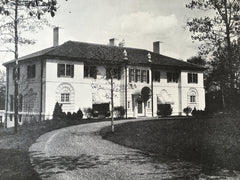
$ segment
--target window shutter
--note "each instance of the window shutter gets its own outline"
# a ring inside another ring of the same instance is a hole
[[[74,65],[70,65],[70,72],[72,79],[74,76]]]
[[[60,77],[60,64],[58,64],[57,69],[57,77]]]
[[[32,72],[33,70],[32,74],[33,72],[32,77],[34,77],[36,76],[36,68],[35,63],[32,67]]]
[[[129,82],[132,82],[132,69],[129,69]]]
[[[188,83],[192,82],[191,81],[191,75],[192,74],[188,73]]]

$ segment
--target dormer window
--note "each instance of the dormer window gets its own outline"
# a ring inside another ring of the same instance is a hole
[[[58,77],[73,77],[74,75],[74,65],[68,64],[58,64]]]

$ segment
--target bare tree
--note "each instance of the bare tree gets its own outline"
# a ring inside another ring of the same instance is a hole
[[[120,48],[115,46],[99,46],[91,47],[91,45],[88,49],[89,55],[88,53],[88,58],[91,59],[95,59],[99,60],[99,63],[104,65],[107,70],[108,68],[108,72],[110,77],[110,82],[111,102],[111,129],[113,133],[114,131],[114,88],[114,78],[120,79],[121,77],[120,73],[123,66],[127,59],[127,54],[126,49],[124,52],[124,48]],[[120,74],[120,78],[119,76]]]
[[[1,34],[3,37],[2,39],[4,43],[10,43],[14,44],[14,50],[7,47],[7,50],[14,52],[15,64],[14,97],[14,112],[15,110],[14,119],[14,132],[17,133],[18,119],[18,60],[19,52],[18,48],[19,44],[30,44],[34,42],[30,40],[21,36],[21,29],[25,31],[28,30],[32,30],[36,29],[36,24],[31,24],[30,20],[37,19],[41,19],[42,16],[47,13],[50,13],[53,18],[57,9],[57,0],[1,0],[0,2],[0,13],[4,19],[4,23],[0,25],[0,28],[4,30]]]

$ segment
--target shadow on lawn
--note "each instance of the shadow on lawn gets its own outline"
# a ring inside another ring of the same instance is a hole
[[[15,180],[40,180],[40,179],[37,173],[31,168],[31,164],[29,160],[29,156],[27,152],[19,151],[20,150],[4,149],[0,149],[0,179]]]

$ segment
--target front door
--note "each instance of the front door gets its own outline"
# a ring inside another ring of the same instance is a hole
[[[139,101],[137,105],[138,107],[137,106],[138,110],[138,116],[142,116],[143,114],[143,102]]]

